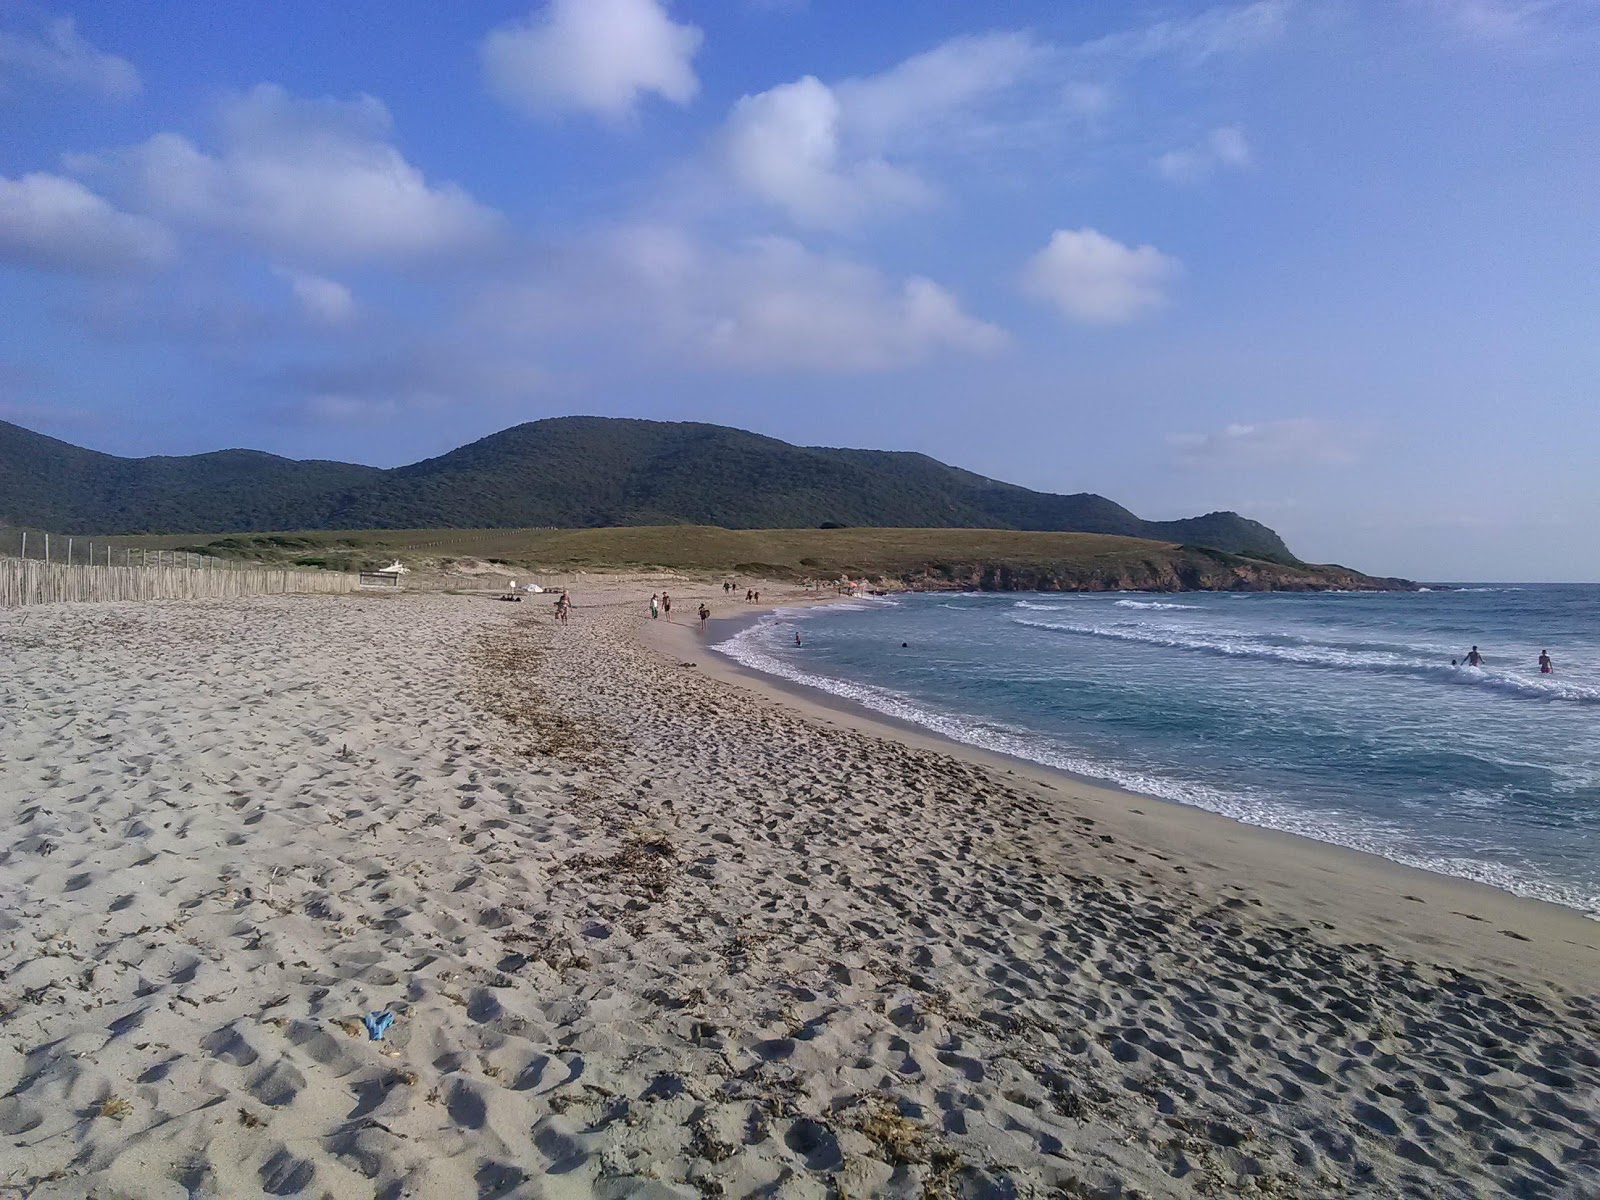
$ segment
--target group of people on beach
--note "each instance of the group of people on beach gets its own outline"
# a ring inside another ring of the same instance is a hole
[[[1485,657],[1480,651],[1477,645],[1473,645],[1469,651],[1462,660],[1452,659],[1450,664],[1454,667],[1463,666],[1474,668],[1482,668],[1486,661]],[[1547,649],[1542,650],[1537,660],[1540,672],[1546,675],[1553,674],[1553,661]]]
[[[747,588],[745,598],[745,602],[760,602],[760,591]],[[725,595],[731,595],[736,589],[736,585],[731,581],[724,581],[722,586]]]
[[[652,593],[649,604],[651,619],[657,619],[664,615],[670,622],[671,618],[672,602],[670,595],[664,591],[660,593]],[[704,631],[712,611],[704,601],[699,606],[698,611],[700,630]],[[725,589],[730,585],[725,584]]]

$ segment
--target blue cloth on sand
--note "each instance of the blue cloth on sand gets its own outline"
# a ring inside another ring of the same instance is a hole
[[[363,1022],[369,1035],[369,1040],[382,1040],[384,1034],[394,1022],[395,1016],[393,1012],[387,1010],[368,1014],[363,1017]]]

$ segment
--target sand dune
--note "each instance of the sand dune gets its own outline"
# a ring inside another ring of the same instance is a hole
[[[1511,957],[1490,959],[1447,925],[1413,925],[1406,939],[1349,941],[1332,909],[1286,910],[1285,893],[1109,824],[1071,792],[925,746],[882,739],[737,685],[678,640],[667,657],[640,641],[641,597],[597,589],[560,628],[544,606],[440,595],[59,606],[6,615],[0,685],[0,1196],[837,1196],[1600,1196],[1600,1007],[1577,985],[1600,957],[1573,924],[1489,921],[1481,936]],[[395,1014],[381,1041],[359,1023],[378,1010]]]

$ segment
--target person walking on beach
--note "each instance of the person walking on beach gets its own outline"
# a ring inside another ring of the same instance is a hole
[[[669,595],[664,590],[661,594],[661,603],[664,614],[669,621],[671,620],[671,600]]]
[[[653,620],[658,618],[660,614],[659,598],[657,594],[653,593],[650,599],[650,614]]]
[[[1475,668],[1480,668],[1484,662],[1484,657],[1479,651],[1478,647],[1474,644],[1465,658],[1465,665]]]
[[[698,612],[700,623],[700,631],[704,633],[711,611],[708,606],[703,602],[699,607]]]
[[[1538,661],[1541,674],[1553,674],[1553,662],[1547,650],[1543,650],[1540,655]]]

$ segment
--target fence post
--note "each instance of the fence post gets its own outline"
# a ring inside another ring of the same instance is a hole
[[[43,536],[44,538],[44,561],[48,562],[50,557],[50,535],[46,531]]]
[[[25,560],[27,556],[26,552],[27,538],[27,530],[21,530],[21,558]]]

